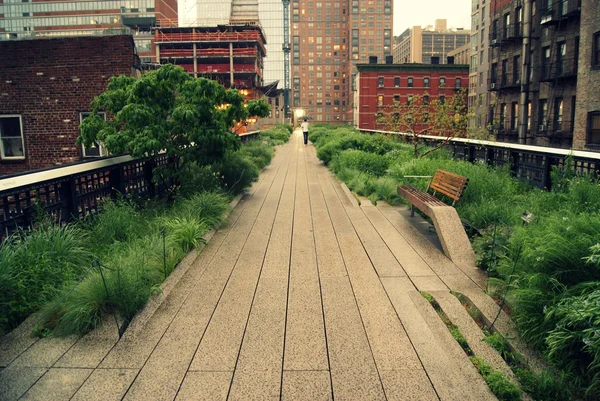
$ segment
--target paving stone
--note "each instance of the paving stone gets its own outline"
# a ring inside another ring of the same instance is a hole
[[[381,213],[378,208],[371,206],[360,206],[367,218],[374,226],[385,242],[393,254],[400,263],[405,272],[411,277],[416,276],[435,276],[434,272],[430,267],[415,250],[411,245],[397,230]],[[380,273],[380,277],[384,277]]]
[[[262,370],[258,369],[246,370],[236,370],[228,400],[232,401],[261,400],[279,400],[280,398],[282,372],[280,367],[275,370]]]
[[[232,372],[190,372],[186,375],[182,385],[175,399],[178,401],[213,401],[226,400],[231,382]]]
[[[11,401],[19,399],[36,381],[45,374],[48,368],[23,367],[12,365],[0,371],[0,400],[7,401]]]
[[[381,371],[380,374],[388,401],[402,401],[406,400],[417,401],[437,401],[439,399],[428,377],[423,369],[402,369],[404,370],[386,371]]]
[[[20,400],[27,401],[39,400],[42,401],[63,401],[71,398],[93,371],[93,369],[50,368],[27,392]]]
[[[411,280],[416,287],[418,291],[430,292],[433,291],[444,291],[449,289],[440,278],[436,276],[416,276],[411,278]]]
[[[332,400],[331,382],[329,372],[325,371],[284,371],[283,376],[282,394],[281,399],[284,401],[290,400],[297,401],[327,401]]]
[[[139,369],[95,369],[75,394],[70,401],[117,401],[121,400],[138,373]]]
[[[75,336],[68,336],[70,337],[58,338],[44,338],[38,341],[13,361],[12,365],[28,367],[51,367],[77,342],[78,338]]]
[[[39,340],[39,338],[32,336],[31,333],[35,326],[37,319],[35,314],[29,317],[16,328],[9,333],[1,337],[0,338],[0,367],[6,367],[30,347]]]
[[[69,367],[78,368],[96,368],[112,348],[118,340],[118,330],[112,316],[109,316],[103,321],[101,326],[79,339],[76,344],[67,351],[56,363],[53,367],[61,367],[65,368]]]

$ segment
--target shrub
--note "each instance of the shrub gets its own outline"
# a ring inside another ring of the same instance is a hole
[[[182,218],[177,217],[173,218],[164,218],[161,225],[166,231],[167,239],[172,246],[178,247],[185,253],[194,248],[206,242],[203,236],[209,231],[207,225],[194,218],[186,217]]]
[[[339,168],[344,167],[358,170],[377,177],[384,175],[388,166],[388,161],[385,157],[375,154],[359,150],[345,150],[338,155],[334,160],[332,164],[332,169],[336,172]]]
[[[289,139],[291,132],[293,132],[293,127],[286,125],[278,125],[277,127],[271,128],[260,132],[261,137],[267,140],[271,145],[275,146],[280,145],[286,143]]]
[[[195,163],[189,163],[186,167],[185,171],[181,175],[181,183],[180,196],[188,196],[195,193],[215,191],[221,188],[221,183],[219,173],[214,165],[206,165],[200,166]]]
[[[507,256],[511,228],[506,226],[498,226],[494,225],[480,231],[478,236],[473,239],[472,243],[476,258],[476,263],[478,267],[491,273],[495,272],[497,266],[500,260]]]
[[[178,208],[181,215],[196,219],[211,228],[218,228],[224,222],[226,213],[230,208],[229,201],[224,194],[216,192],[206,192],[202,193],[196,194],[182,201]]]
[[[240,193],[258,179],[259,171],[254,163],[238,153],[234,153],[226,156],[217,168],[220,174],[223,188],[233,195]]]
[[[102,205],[101,213],[90,217],[84,225],[90,228],[90,244],[92,248],[96,248],[109,245],[117,241],[122,242],[135,237],[139,236],[140,216],[134,204],[123,200],[117,201],[105,201]]]
[[[240,154],[252,161],[258,169],[262,169],[271,162],[273,155],[273,151],[271,146],[265,144],[259,140],[252,140],[243,144],[238,152]]]
[[[472,362],[477,368],[488,385],[489,388],[500,401],[517,401],[521,400],[522,392],[518,385],[512,382],[499,372],[494,370],[482,359],[472,355],[470,358]]]

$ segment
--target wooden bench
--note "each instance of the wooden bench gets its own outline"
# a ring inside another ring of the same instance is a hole
[[[435,196],[438,192],[452,199],[452,206],[461,199],[462,194],[468,183],[468,178],[444,170],[438,169],[433,176],[425,192],[410,186],[398,186],[398,194],[412,204],[412,211],[411,216],[414,216],[414,208],[416,207],[430,217],[432,207],[439,207],[450,206]],[[431,176],[407,176],[407,178],[428,178]],[[432,190],[432,195],[427,191]]]
[[[453,206],[459,201],[468,183],[468,178],[446,171],[438,169],[433,176],[425,192],[411,186],[398,186],[398,194],[412,204],[411,214],[413,218],[415,207],[431,218],[443,248],[444,254],[462,270],[477,282],[481,281],[475,266],[475,256],[469,240],[463,227],[461,220]],[[437,194],[443,194],[452,200],[452,205],[448,204],[436,197]],[[411,176],[416,177],[428,178],[431,176]]]

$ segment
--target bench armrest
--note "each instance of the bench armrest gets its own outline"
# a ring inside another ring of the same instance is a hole
[[[434,176],[403,176],[403,178],[431,178]]]

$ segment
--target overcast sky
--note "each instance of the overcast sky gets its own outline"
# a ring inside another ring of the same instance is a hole
[[[447,19],[449,28],[461,28],[469,29],[471,17],[471,0],[394,0],[394,30],[393,34],[396,36],[400,35],[405,29],[416,25],[420,26],[433,25],[436,19]]]

